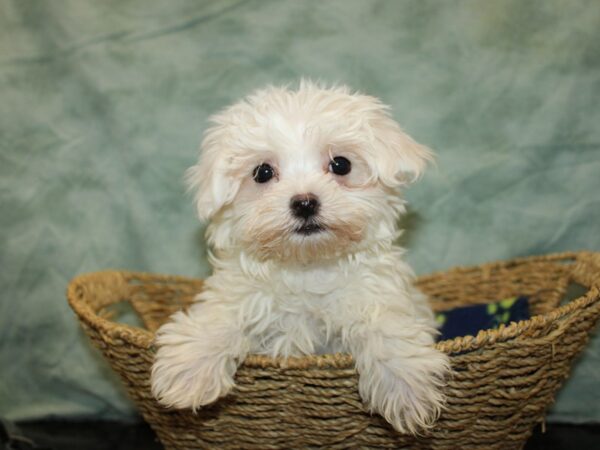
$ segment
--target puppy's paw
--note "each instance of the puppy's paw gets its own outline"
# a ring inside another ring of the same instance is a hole
[[[371,411],[380,414],[399,432],[404,433],[417,434],[433,426],[440,414],[445,404],[445,399],[442,389],[445,383],[445,379],[449,372],[449,363],[446,355],[432,349],[427,355],[421,355],[417,357],[375,362],[370,369],[360,375],[359,386],[360,395],[366,402]]]
[[[151,372],[151,390],[155,398],[163,405],[180,409],[187,408],[197,409],[213,402],[229,393],[234,385],[234,376],[237,364],[232,357],[216,353],[204,342],[192,339],[184,334],[178,334],[176,324],[168,324],[161,328],[157,342],[159,346]]]

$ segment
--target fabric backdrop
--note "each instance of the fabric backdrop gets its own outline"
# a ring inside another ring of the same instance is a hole
[[[393,107],[394,115],[411,135],[438,152],[437,166],[407,192],[411,212],[406,219],[408,258],[419,273],[517,256],[578,249],[600,250],[600,1],[336,1],[58,0],[52,1],[0,0],[0,415],[14,420],[52,416],[112,418],[134,417],[134,410],[114,376],[85,338],[63,296],[69,279],[81,272],[115,268],[204,276],[208,272],[202,231],[182,182],[183,171],[192,164],[208,115],[252,90],[270,83],[292,82],[302,76],[329,82],[343,82],[381,98]],[[585,421],[600,420],[600,338],[589,347],[554,407],[551,420]]]

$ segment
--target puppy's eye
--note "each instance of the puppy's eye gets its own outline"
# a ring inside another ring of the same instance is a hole
[[[258,183],[265,183],[272,179],[274,175],[274,170],[269,164],[263,163],[255,168],[253,172],[253,179]]]
[[[337,175],[342,175],[340,176],[347,175],[351,170],[351,162],[346,158],[341,156],[337,156],[332,159],[329,164],[329,171]]]

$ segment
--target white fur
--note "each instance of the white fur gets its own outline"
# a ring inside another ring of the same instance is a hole
[[[397,217],[405,210],[398,190],[419,176],[432,156],[430,152],[407,136],[389,116],[387,107],[372,97],[350,92],[346,87],[327,88],[303,81],[296,90],[271,87],[257,92],[213,117],[213,126],[206,132],[200,162],[188,171],[188,180],[195,193],[199,217],[210,222],[207,232],[214,272],[188,312],[179,312],[157,332],[158,350],[152,372],[152,392],[166,406],[196,409],[226,395],[233,387],[236,368],[249,353],[285,356],[346,351],[353,355],[359,375],[359,392],[369,409],[382,415],[400,432],[414,432],[431,425],[440,413],[444,398],[440,389],[449,367],[447,357],[433,348],[435,331],[433,317],[425,297],[413,285],[413,272],[401,259],[403,251],[392,243],[398,235]],[[294,232],[300,221],[289,212],[290,197],[311,192],[321,200],[318,222],[326,228],[323,232],[306,236]],[[328,169],[329,160],[340,155],[352,161],[352,171],[346,176],[333,175]],[[277,176],[266,184],[253,181],[253,169],[263,162],[273,165]]]

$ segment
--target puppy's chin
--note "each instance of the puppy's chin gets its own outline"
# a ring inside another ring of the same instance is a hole
[[[347,224],[339,225],[333,225],[315,221],[303,223],[297,223],[282,230],[262,230],[257,233],[250,233],[245,242],[246,250],[261,260],[274,260],[291,263],[306,263],[334,259],[358,249],[363,238],[363,227],[358,224],[352,226]]]

